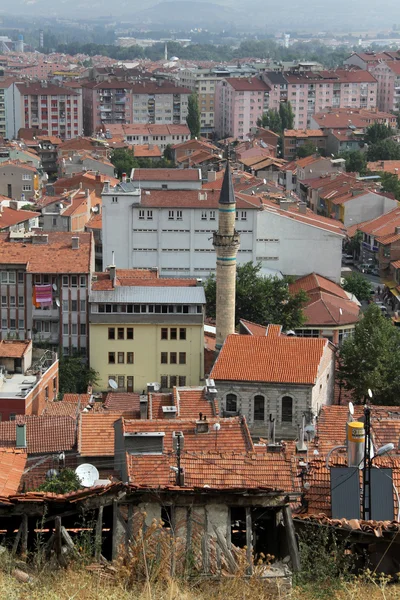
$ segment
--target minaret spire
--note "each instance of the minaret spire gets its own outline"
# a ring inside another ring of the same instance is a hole
[[[213,245],[217,253],[216,276],[216,345],[217,351],[221,348],[227,336],[235,332],[235,302],[236,280],[236,257],[240,242],[240,236],[235,229],[236,207],[236,202],[230,165],[228,160],[225,172],[219,200],[218,230],[213,234]]]

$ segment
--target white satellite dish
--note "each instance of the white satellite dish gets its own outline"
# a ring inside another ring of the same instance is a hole
[[[265,186],[267,182],[265,178],[263,179],[263,183]]]
[[[84,487],[89,487],[93,486],[95,482],[99,479],[99,472],[95,466],[87,463],[81,465],[76,468],[75,472]]]
[[[55,302],[58,308],[59,306],[60,308],[60,301],[58,297],[57,299],[56,297]]]
[[[349,411],[352,416],[354,415],[354,406],[352,402],[350,400],[348,407]]]
[[[216,422],[213,426],[213,429],[217,432],[219,431],[221,427],[220,425],[221,424],[217,422],[217,424]]]
[[[54,291],[58,291],[56,290],[58,289],[56,283],[53,283],[52,287]]]
[[[108,380],[109,387],[110,387],[115,390],[116,389],[118,389],[118,386],[115,380],[111,379]]]

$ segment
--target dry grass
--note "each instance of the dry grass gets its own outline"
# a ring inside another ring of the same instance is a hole
[[[28,583],[22,584],[17,582],[13,576],[0,572],[0,600],[227,600],[272,600],[259,580],[228,579],[221,582],[208,582],[198,583],[195,587],[175,581],[170,581],[163,584],[156,584],[149,590],[146,586],[137,584],[128,590],[122,584],[105,582],[96,574],[89,573],[85,569],[45,572]],[[380,585],[376,583],[368,583],[355,582],[342,585],[340,590],[332,590],[329,597],[333,600],[400,600],[400,585]],[[274,593],[273,600],[317,600],[321,597],[319,589],[307,588],[308,589],[295,588],[290,594]]]

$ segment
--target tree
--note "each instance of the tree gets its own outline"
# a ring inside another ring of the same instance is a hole
[[[366,301],[370,300],[371,296],[372,287],[370,281],[364,277],[361,273],[353,272],[346,277],[342,286],[344,290],[354,295],[360,301]]]
[[[400,331],[394,327],[391,321],[383,316],[378,306],[371,304],[365,312],[363,317],[355,327],[354,336],[344,340],[340,350],[339,359],[338,380],[342,382],[345,388],[352,391],[355,399],[361,402],[365,397],[369,388],[373,391],[373,404],[400,405],[400,379],[398,375],[400,371]]]
[[[363,176],[366,172],[367,166],[367,160],[366,153],[362,152],[358,150],[352,151],[347,151],[340,153],[339,157],[345,159],[346,172],[354,173],[358,173]]]
[[[400,180],[396,174],[392,173],[381,172],[380,175],[381,179],[382,191],[387,192],[394,194],[395,198],[400,201]]]
[[[63,357],[60,359],[59,370],[59,391],[61,394],[68,393],[86,393],[88,385],[93,385],[98,381],[99,375],[95,370],[87,366],[87,365],[80,356],[74,356],[70,357]]]
[[[314,143],[309,140],[307,140],[304,144],[299,147],[297,151],[297,157],[300,158],[304,158],[310,156],[311,156],[316,153],[316,148]]]
[[[163,158],[167,160],[168,161],[173,161],[174,159],[174,155],[171,144],[167,144],[167,145],[164,150],[163,154]]]
[[[370,145],[374,144],[389,137],[393,134],[392,128],[382,123],[375,123],[368,127],[365,134],[364,141]]]
[[[368,161],[393,160],[400,160],[400,146],[397,142],[392,139],[383,139],[373,144],[368,148],[367,153],[367,157]]]
[[[282,123],[280,115],[275,109],[270,109],[260,117],[257,121],[257,126],[266,128],[276,133],[280,134],[282,131]]]
[[[200,120],[200,112],[199,110],[197,94],[193,93],[189,96],[188,104],[187,124],[191,133],[192,138],[200,138],[200,131],[201,127]]]
[[[272,323],[282,325],[284,330],[292,329],[301,326],[304,321],[302,308],[307,300],[307,296],[303,290],[291,296],[288,288],[289,278],[266,277],[260,274],[261,264],[254,265],[251,261],[237,267],[236,284],[236,306],[235,321],[237,325],[241,318],[265,325]],[[207,305],[207,316],[216,318],[216,283],[215,276],[211,275],[205,285],[205,290]]]
[[[121,148],[117,148],[112,151],[111,156],[111,161],[115,167],[118,177],[121,177],[125,172],[129,177],[132,169],[138,166],[137,162],[134,157],[134,151],[132,150]]]
[[[282,131],[286,129],[290,130],[294,128],[294,115],[291,104],[289,101],[285,103],[281,101],[279,108],[279,114],[281,121],[281,125]]]
[[[39,491],[56,493],[57,494],[64,494],[81,489],[82,488],[82,484],[78,476],[75,471],[71,469],[65,468],[57,474],[55,474],[44,482],[38,489]]]
[[[363,237],[363,233],[360,231],[356,231],[356,232],[350,240],[346,243],[345,248],[345,252],[352,255],[356,258],[358,258],[360,254],[360,245],[362,241]]]

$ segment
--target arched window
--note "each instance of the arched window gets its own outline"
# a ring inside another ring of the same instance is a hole
[[[232,393],[230,393],[226,395],[226,400],[225,404],[226,408],[226,412],[236,412],[237,410],[237,395]]]
[[[283,398],[282,396],[281,407],[281,412],[282,422],[285,422],[292,423],[293,415],[293,398],[289,396],[284,396]]]
[[[256,395],[254,398],[254,421],[264,421],[265,415],[265,399],[263,395]]]

